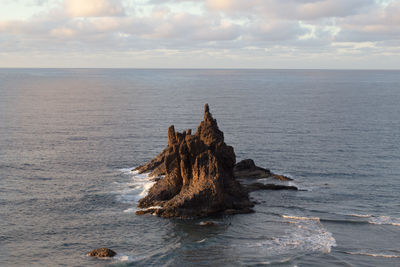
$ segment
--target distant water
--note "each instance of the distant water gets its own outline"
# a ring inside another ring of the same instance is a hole
[[[0,266],[297,266],[400,266],[400,71],[260,70],[127,70],[105,69],[0,69]],[[216,227],[202,227],[199,220],[164,219],[153,216],[135,216],[136,204],[152,184],[145,176],[130,172],[131,168],[147,161],[163,149],[167,142],[167,128],[171,123],[179,130],[196,127],[202,118],[204,103],[208,103],[229,145],[234,147],[238,159],[253,158],[259,165],[293,177],[294,183],[307,191],[260,191],[250,194],[258,203],[253,214],[208,218],[216,223]],[[84,255],[90,250],[102,246],[113,248],[120,255],[112,260],[91,259]]]

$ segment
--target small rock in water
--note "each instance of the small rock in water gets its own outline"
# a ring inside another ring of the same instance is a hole
[[[91,252],[87,253],[87,256],[102,258],[110,257],[114,257],[117,253],[114,251],[110,249],[106,248],[101,248],[93,250]]]
[[[213,226],[216,224],[214,222],[210,221],[204,221],[200,222],[200,225],[203,226]]]

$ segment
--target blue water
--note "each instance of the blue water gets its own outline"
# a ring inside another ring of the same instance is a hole
[[[317,266],[400,266],[400,71],[268,70],[128,70],[106,69],[0,69],[0,266]],[[149,160],[166,146],[168,125],[174,124],[177,130],[195,129],[202,117],[204,103],[209,103],[211,110],[225,136],[226,143],[234,147],[238,159],[253,158],[258,165],[294,177],[294,183],[305,191],[257,191],[250,196],[259,203],[252,214],[208,218],[216,223],[216,227],[202,227],[199,220],[181,220],[135,215],[137,201],[151,184],[146,178],[128,170]],[[119,256],[111,260],[94,259],[84,256],[90,249],[106,246],[114,249]]]

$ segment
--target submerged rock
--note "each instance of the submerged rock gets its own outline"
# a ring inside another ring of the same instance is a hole
[[[101,248],[93,250],[91,252],[87,253],[87,256],[89,256],[101,258],[114,257],[117,253],[114,251],[110,249],[106,248]]]
[[[150,176],[166,175],[163,179],[158,180],[149,191],[148,195],[139,201],[138,208],[148,208],[154,206],[162,207],[155,210],[141,211],[137,214],[152,213],[165,217],[178,217],[185,218],[202,217],[226,211],[230,213],[245,213],[252,212],[253,203],[249,200],[248,193],[235,178],[233,172],[236,159],[233,147],[224,144],[224,134],[219,129],[217,123],[210,112],[206,103],[203,120],[199,125],[196,133],[192,135],[190,129],[181,133],[175,132],[174,126],[170,126],[168,130],[168,146],[157,156],[145,165],[140,166],[135,169],[141,173],[150,172]]]
[[[249,184],[245,186],[249,191],[250,192],[260,190],[293,190],[297,191],[298,189],[298,188],[294,186],[275,184],[268,184],[258,183],[259,182],[255,183]]]

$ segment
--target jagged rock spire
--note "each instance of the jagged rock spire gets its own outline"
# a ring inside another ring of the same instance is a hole
[[[174,126],[170,126],[168,130],[168,146],[156,157],[145,165],[135,168],[141,173],[150,171],[152,175],[157,176],[165,174],[165,178],[158,181],[149,191],[148,195],[139,201],[139,208],[147,208],[160,205],[161,209],[149,209],[141,213],[154,212],[164,217],[197,217],[206,216],[228,210],[232,213],[249,212],[253,204],[249,201],[248,194],[236,180],[233,175],[233,168],[236,160],[233,148],[225,144],[223,134],[219,129],[217,123],[210,112],[208,104],[204,105],[204,118],[198,127],[196,134],[192,135],[190,130],[179,133],[175,132]]]
[[[204,143],[208,145],[212,145],[217,143],[220,142],[224,142],[224,137],[223,132],[219,130],[217,123],[217,121],[215,120],[210,112],[209,105],[205,103],[204,110],[204,116],[203,120],[198,127],[196,134]]]
[[[204,112],[207,113],[209,112],[209,106],[207,102],[204,107]]]

